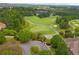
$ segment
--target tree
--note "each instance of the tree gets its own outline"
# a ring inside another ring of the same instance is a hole
[[[40,55],[51,55],[51,52],[48,50],[41,50],[39,54]]]
[[[75,35],[76,37],[79,36],[79,28],[75,28],[74,32],[75,30]]]
[[[22,42],[23,43],[24,42],[28,42],[31,38],[31,32],[30,34],[29,30],[21,30],[17,35],[18,40]]]
[[[55,51],[57,55],[66,55],[70,54],[69,48],[67,46],[63,39],[60,35],[55,35],[51,40],[52,49],[53,48],[55,48]]]
[[[65,17],[61,16],[63,17],[57,17],[56,22],[59,26],[61,29],[66,29],[70,27],[68,23],[69,23],[69,19]]]
[[[69,29],[70,28],[69,21],[70,19],[67,18],[63,16],[62,17],[58,17],[56,20],[56,25],[57,23],[59,27],[62,31],[59,32],[62,33],[65,38],[65,31]]]
[[[65,38],[71,38],[69,37],[73,38],[74,37],[74,33],[70,30],[66,30],[65,33]]]
[[[31,54],[36,55],[38,55],[40,50],[39,51],[39,47],[37,46],[32,46],[30,50],[31,50]]]
[[[13,29],[19,31],[19,30],[22,26],[24,23],[23,17],[20,12],[20,11],[15,8],[4,8],[6,9],[3,8],[0,14],[0,18],[1,17],[0,19],[1,19],[3,20],[1,20],[0,21],[4,22],[7,26],[9,29]],[[5,15],[4,16],[4,14],[5,14]]]

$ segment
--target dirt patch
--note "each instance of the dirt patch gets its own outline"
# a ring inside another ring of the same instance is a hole
[[[22,53],[22,48],[18,45],[20,45],[18,41],[14,40],[10,41],[8,41],[3,44],[0,45],[0,55],[21,55]]]

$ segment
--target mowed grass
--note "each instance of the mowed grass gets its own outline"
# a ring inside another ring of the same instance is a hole
[[[24,18],[27,22],[28,20],[33,23],[36,24],[42,24],[47,25],[54,24],[56,20],[56,17],[58,16],[53,16],[45,18],[40,18],[36,16],[31,16],[29,17],[24,17]]]
[[[24,18],[26,22],[27,24],[27,22],[32,25],[30,29],[28,29],[32,32],[35,32],[45,34],[56,34],[57,33],[56,28],[57,30],[57,25],[55,24],[56,18],[58,16],[53,16],[45,18],[40,18],[36,16],[31,16],[27,17],[24,17]]]
[[[70,26],[74,28],[79,27],[79,19],[75,19],[77,20],[72,20],[69,22]]]
[[[35,32],[43,34],[55,34],[55,31],[47,26],[43,25],[41,26],[40,24],[39,26],[35,26],[30,29],[32,31],[30,32]]]

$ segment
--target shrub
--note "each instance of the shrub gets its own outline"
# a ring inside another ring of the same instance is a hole
[[[47,45],[50,45],[51,44],[51,40],[50,39],[46,39],[45,41]]]
[[[49,50],[40,50],[38,46],[32,46],[30,50],[31,50],[31,54],[34,55],[51,55],[51,51]]]
[[[6,48],[7,46],[5,48],[1,50],[0,48],[0,55],[21,55],[22,53],[22,49],[21,48],[17,46],[13,47],[10,47]]]
[[[0,32],[0,44],[4,43],[6,40],[4,36],[3,32]]]
[[[42,42],[45,42],[46,38],[42,35],[39,35],[39,36],[38,40]]]
[[[35,40],[43,41],[44,37],[45,36],[43,36],[39,33],[32,33],[32,39]]]
[[[21,30],[17,35],[18,40],[22,42],[22,43],[27,42],[31,39],[31,33],[27,30]]]
[[[74,35],[70,30],[66,30],[65,33],[65,38],[69,38],[69,37],[73,38],[74,36]]]
[[[40,54],[39,53],[39,47],[37,46],[32,46],[30,50],[31,50],[31,54],[36,55]]]
[[[57,54],[56,53],[54,48],[50,48],[52,56],[53,55]]]
[[[41,50],[39,53],[39,55],[51,55],[51,52],[48,50]]]
[[[63,39],[60,35],[55,35],[51,40],[52,49],[53,48],[55,48],[55,51],[57,55],[66,55],[70,54],[69,48],[68,48]]]
[[[0,54],[3,55],[15,55],[16,53],[16,51],[10,50],[3,50],[3,52],[2,50]]]
[[[4,34],[5,35],[10,35],[15,36],[17,32],[14,30],[9,29],[5,29],[2,31]]]
[[[75,35],[76,37],[79,36],[79,28],[76,28],[75,31]]]
[[[63,37],[65,37],[64,32],[60,31],[59,34]]]
[[[32,40],[37,40],[38,38],[38,34],[36,33],[32,33]]]

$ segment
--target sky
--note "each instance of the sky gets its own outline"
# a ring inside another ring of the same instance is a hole
[[[46,3],[50,4],[54,3],[57,4],[61,4],[59,3],[64,4],[72,4],[79,5],[79,0],[0,0],[0,3],[26,3],[31,4],[29,3],[40,4],[46,4]]]

